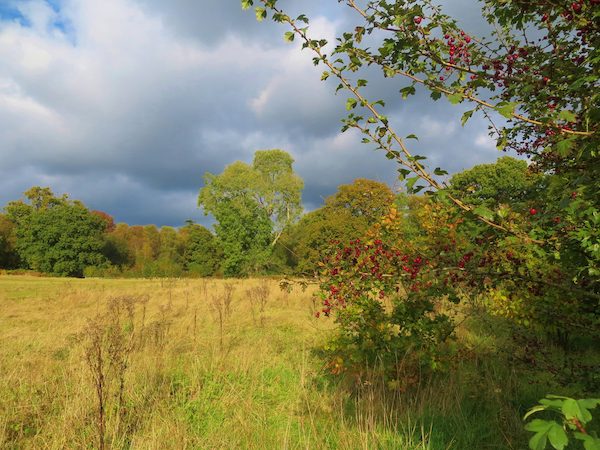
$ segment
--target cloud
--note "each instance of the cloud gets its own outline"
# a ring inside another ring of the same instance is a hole
[[[3,3],[0,14],[0,206],[18,197],[32,185],[50,185],[56,193],[68,192],[92,208],[105,210],[123,222],[180,225],[189,217],[205,221],[195,202],[205,172],[219,173],[234,160],[250,161],[256,149],[281,148],[294,154],[297,172],[305,179],[304,201],[308,210],[314,208],[340,185],[362,176],[394,183],[396,168],[382,153],[362,144],[356,132],[340,133],[346,94],[334,95],[336,81],[319,82],[322,68],[314,68],[310,51],[300,51],[300,43],[286,44],[282,38],[284,28],[271,23],[257,24],[251,11],[242,12],[237,1],[153,0],[27,0]],[[443,102],[433,103],[423,93],[403,102],[398,94],[398,80],[386,80],[375,74],[367,92],[375,98],[392,97],[385,112],[404,134],[419,133],[420,141],[410,142],[416,153],[428,155],[431,164],[455,170],[495,158],[495,150],[479,138],[485,131],[484,121],[474,118],[464,130],[458,125],[462,112]],[[311,34],[331,40],[357,19],[344,7],[314,0],[282,0],[283,7],[312,16]]]

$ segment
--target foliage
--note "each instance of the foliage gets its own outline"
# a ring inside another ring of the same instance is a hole
[[[303,186],[303,181],[294,173],[292,168],[293,160],[289,154],[281,150],[256,151],[252,166],[239,161],[233,163],[226,167],[222,174],[216,175],[209,173],[205,174],[205,185],[200,191],[197,204],[204,209],[205,213],[209,213],[216,217],[222,208],[229,208],[237,203],[240,208],[254,202],[272,222],[274,237],[271,244],[274,245],[287,227],[297,220],[301,211],[301,193]]]
[[[332,214],[338,214],[343,211],[347,212],[351,216],[359,219],[363,223],[360,228],[365,230],[376,223],[384,216],[388,213],[394,201],[394,195],[387,184],[367,179],[360,178],[355,180],[350,184],[339,186],[337,192],[333,195],[327,198],[325,202],[325,208],[331,211]]]
[[[333,373],[349,372],[361,376],[366,369],[380,365],[384,371],[384,377],[391,386],[405,388],[415,374],[425,368],[436,369],[440,367],[441,346],[452,334],[453,328],[448,316],[441,311],[443,287],[440,277],[432,276],[438,262],[426,258],[420,251],[418,243],[390,238],[398,233],[398,224],[403,219],[393,207],[382,223],[371,232],[369,241],[354,240],[347,244],[340,244],[326,259],[321,272],[320,295],[324,307],[316,316],[334,314],[339,330],[327,348]]]
[[[222,270],[226,276],[246,275],[260,272],[267,267],[270,254],[272,249],[270,245],[272,236],[271,222],[265,211],[259,207],[256,203],[249,199],[243,198],[228,199],[221,201],[218,209],[213,212],[217,221],[215,229],[219,244],[223,250]]]
[[[290,155],[281,150],[256,151],[252,166],[239,161],[229,164],[221,175],[205,174],[205,185],[200,191],[197,204],[202,207],[206,214],[211,213],[218,222],[214,227],[224,253],[223,270],[227,276],[256,273],[268,267],[268,256],[286,228],[296,221],[301,210],[301,192],[304,182],[292,171],[293,160]]]
[[[29,203],[23,201],[11,202],[6,208],[9,217],[15,223],[16,247],[20,257],[33,270],[61,275],[82,276],[84,267],[94,265],[100,266],[106,262],[102,254],[103,243],[102,236],[106,226],[103,220],[89,211],[81,202],[68,200],[66,196],[55,198],[49,188],[34,187],[25,193]]]
[[[527,200],[536,200],[542,188],[542,176],[528,171],[528,167],[525,161],[504,156],[498,159],[495,163],[479,165],[454,175],[450,178],[448,191],[453,195],[473,205],[483,205],[488,208],[495,209],[502,205],[510,205],[515,210],[522,209]]]
[[[184,251],[183,256],[184,266],[188,272],[201,277],[216,275],[215,274],[219,268],[220,261],[222,257],[222,251],[214,235],[207,229],[200,225],[189,223],[181,231],[184,236]]]
[[[346,242],[363,237],[369,228],[388,212],[394,201],[394,195],[388,186],[383,183],[365,179],[357,179],[352,184],[341,185],[336,193],[326,199],[324,206],[303,216],[298,223],[289,232],[288,243],[293,253],[296,274],[314,274],[324,254],[333,241]]]
[[[534,419],[525,426],[526,430],[535,433],[529,441],[529,448],[533,450],[544,450],[549,442],[552,447],[557,450],[563,450],[569,443],[570,437],[582,442],[585,450],[600,450],[600,439],[594,434],[586,432],[586,427],[592,419],[592,415],[590,411],[600,405],[600,399],[582,399],[578,400],[563,396],[547,395],[545,399],[540,400],[540,404],[532,407],[524,417],[525,420],[533,414],[543,411],[551,411],[561,415],[562,423],[552,420]]]
[[[14,231],[14,223],[5,215],[0,213],[0,268],[9,269],[16,268],[18,265],[18,256],[16,252],[15,243],[16,238]]]
[[[310,36],[310,19],[304,14],[294,18],[281,9],[277,0],[241,1],[245,9],[257,3],[257,16],[290,26],[284,37],[291,42],[296,36],[304,48],[312,51],[314,64],[324,66],[323,80],[338,78],[337,91],[346,90],[350,95],[346,102],[348,113],[342,130],[358,129],[365,135],[363,142],[373,144],[400,165],[398,171],[410,194],[424,190],[434,198],[422,209],[436,215],[433,221],[416,220],[422,225],[411,230],[416,233],[416,250],[432,256],[435,265],[426,269],[431,275],[444,273],[445,290],[450,297],[483,295],[489,289],[509,300],[508,309],[520,301],[525,307],[517,321],[527,327],[533,322],[544,331],[562,337],[580,333],[599,336],[600,210],[598,107],[598,10],[596,1],[519,2],[490,0],[482,1],[483,17],[490,25],[490,36],[479,37],[459,27],[458,21],[444,14],[441,7],[429,0],[370,1],[363,8],[354,0],[343,1],[362,23],[339,36],[334,44]],[[462,118],[463,125],[476,113],[490,121],[490,131],[502,151],[512,150],[531,159],[530,170],[526,173],[522,164],[507,160],[452,178],[450,189],[440,178],[448,173],[441,168],[427,169],[423,156],[412,154],[408,141],[416,136],[401,137],[383,111],[385,101],[366,98],[369,80],[375,67],[387,78],[406,81],[400,90],[403,99],[428,89],[434,101],[445,97],[450,103],[467,108]],[[515,191],[500,177],[515,175]],[[383,243],[392,248],[398,247],[399,236]],[[432,222],[443,226],[433,233],[429,229]]]

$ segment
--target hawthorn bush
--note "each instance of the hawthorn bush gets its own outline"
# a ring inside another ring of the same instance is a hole
[[[417,381],[414,375],[424,370],[437,369],[443,362],[440,358],[443,343],[453,334],[452,323],[441,307],[443,303],[439,279],[432,275],[435,264],[407,246],[405,242],[386,238],[395,231],[396,210],[392,209],[384,226],[376,227],[366,241],[354,240],[347,244],[337,243],[324,261],[321,273],[320,294],[323,306],[316,316],[335,314],[335,320],[339,326],[337,333],[326,347],[331,372],[335,374],[346,373],[358,381],[376,374],[393,386],[405,388],[412,382]]]
[[[447,329],[447,320],[435,307],[440,298],[455,300],[485,295],[493,312],[512,319],[515,325],[537,329],[567,348],[573,336],[600,337],[600,185],[598,76],[600,57],[598,53],[600,10],[597,0],[546,0],[534,2],[511,0],[481,0],[482,18],[490,25],[488,34],[480,37],[464,29],[433,0],[407,0],[339,1],[355,13],[357,26],[341,34],[333,45],[310,34],[310,19],[305,15],[291,16],[274,0],[242,0],[243,8],[254,6],[258,21],[269,18],[290,28],[283,37],[290,42],[297,38],[312,53],[314,65],[323,67],[322,80],[338,79],[337,91],[349,92],[343,130],[358,129],[364,134],[363,143],[374,145],[399,164],[398,173],[410,193],[424,192],[430,197],[416,211],[413,226],[386,233],[369,243],[343,246],[326,261],[321,280],[324,314],[334,314],[341,326],[337,347],[367,362],[376,354],[382,360],[414,345],[418,347],[448,336],[431,330]],[[434,102],[443,99],[464,109],[462,124],[478,113],[487,119],[500,151],[516,153],[531,160],[524,176],[540,188],[530,196],[498,198],[491,202],[481,201],[461,189],[460,179],[444,181],[444,168],[428,169],[425,157],[411,153],[409,141],[394,129],[394,121],[384,114],[385,100],[367,98],[368,76],[364,74],[376,67],[387,77],[403,84],[399,92],[404,99],[426,89]],[[409,344],[403,334],[404,317],[415,321]],[[387,218],[382,223],[402,222],[402,217]],[[411,240],[404,236],[410,228]]]

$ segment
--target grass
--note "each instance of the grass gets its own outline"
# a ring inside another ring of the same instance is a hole
[[[96,319],[104,334],[113,319],[106,315],[112,298],[135,303],[132,317],[123,312],[117,327],[102,338],[104,368],[105,448],[176,449],[481,449],[526,448],[526,440],[520,419],[525,409],[548,392],[548,384],[531,384],[511,367],[500,349],[502,335],[478,323],[466,321],[459,334],[459,355],[446,373],[425,381],[411,394],[397,394],[369,385],[350,391],[327,373],[313,351],[333,329],[330,321],[314,319],[311,291],[286,293],[279,290],[275,281],[253,280],[152,280],[64,279],[0,275],[0,448],[98,448],[98,397],[89,360],[91,341],[90,320]],[[118,401],[118,370],[110,364],[118,346],[124,367],[122,402]],[[234,288],[228,315],[215,307],[228,284]],[[268,297],[260,312],[250,293],[268,287]]]

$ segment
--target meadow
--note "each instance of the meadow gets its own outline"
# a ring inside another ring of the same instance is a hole
[[[387,389],[370,382],[351,386],[333,375],[316,353],[333,326],[332,320],[314,317],[316,306],[312,288],[282,292],[276,280],[157,279],[153,280],[79,279],[0,275],[0,448],[14,449],[123,448],[156,449],[446,449],[525,448],[527,437],[520,420],[524,411],[547,393],[549,381],[524,375],[508,362],[501,327],[465,316],[457,335],[455,357],[442,374],[424,379],[407,391]],[[100,420],[98,398],[102,398],[103,416]]]

